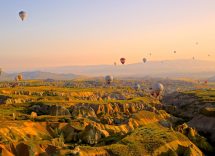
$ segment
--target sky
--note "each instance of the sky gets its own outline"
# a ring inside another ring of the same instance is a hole
[[[85,65],[114,64],[112,62],[119,62],[120,57],[125,57],[128,64],[140,62],[145,57],[149,60],[160,60],[191,59],[194,55],[196,59],[215,61],[215,8],[215,0],[130,0],[36,0],[0,0],[0,66],[6,71],[33,69],[56,66]],[[23,22],[19,18],[18,13],[22,10],[27,11],[29,18]],[[151,58],[148,53],[152,53]],[[200,43],[197,46],[196,42]],[[175,55],[173,51],[177,52]]]

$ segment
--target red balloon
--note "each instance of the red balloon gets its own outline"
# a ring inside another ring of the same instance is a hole
[[[122,64],[125,64],[126,59],[125,58],[121,58],[120,61]]]

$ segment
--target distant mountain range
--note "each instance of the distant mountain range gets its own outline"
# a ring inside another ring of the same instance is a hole
[[[119,64],[117,66],[111,65],[102,65],[80,66],[71,66],[55,67],[43,68],[43,70],[38,69],[38,71],[26,72],[21,73],[25,79],[44,79],[67,80],[77,78],[81,75],[92,77],[98,77],[108,75],[112,75],[116,77],[135,77],[137,78],[149,76],[150,77],[161,77],[166,78],[164,77],[175,78],[196,78],[201,79],[210,78],[215,81],[215,61],[190,60],[168,60],[164,61],[149,61],[145,63],[127,64],[123,65]],[[12,73],[8,74],[4,73],[0,76],[0,80],[13,80],[18,73]]]
[[[105,65],[83,66],[68,66],[62,67],[48,68],[44,71],[47,71],[57,73],[72,73],[80,75],[95,76],[104,76],[108,74],[110,74],[119,77],[143,77],[147,76],[156,77],[172,77],[176,78],[180,77],[201,78],[206,78],[211,77],[215,75],[215,61],[192,60],[191,60],[168,60],[164,61],[150,61],[146,63],[127,64],[123,65],[119,64],[119,65],[115,67],[114,65]]]
[[[42,79],[41,80],[47,79],[62,80],[69,80],[79,77],[78,75],[72,74],[64,74],[45,72],[37,71],[33,71],[31,72],[23,72],[20,74],[22,74],[24,79],[27,80],[40,79],[38,80]],[[6,81],[14,80],[15,78],[19,73],[10,73],[12,74],[4,73],[4,71],[0,77],[0,80],[2,81],[5,80],[3,81],[7,80]]]

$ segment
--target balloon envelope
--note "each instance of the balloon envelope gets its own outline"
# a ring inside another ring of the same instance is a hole
[[[145,58],[143,58],[143,62],[146,63],[147,61],[147,59]]]
[[[125,58],[121,58],[120,61],[122,64],[125,64],[126,59]]]
[[[21,11],[20,10],[19,15],[22,21],[24,21],[27,17],[27,13],[25,11]]]
[[[160,83],[156,83],[152,86],[152,90],[156,92],[161,92],[165,89],[164,88],[163,84]]]
[[[23,77],[20,73],[19,76],[18,74],[15,78],[16,81],[22,81]]]
[[[111,84],[109,83],[113,82],[113,76],[109,75],[107,75],[106,77],[105,75],[105,80],[107,84]]]
[[[137,83],[134,84],[134,89],[137,90],[138,90],[142,87]]]
[[[158,97],[163,93],[164,89],[164,88],[163,84],[159,83],[156,83],[152,85],[151,90],[152,90],[151,94],[156,97]]]

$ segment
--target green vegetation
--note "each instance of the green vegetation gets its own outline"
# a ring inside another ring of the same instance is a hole
[[[198,145],[202,149],[206,149],[207,145],[204,140],[187,137],[181,133],[173,130],[171,126],[173,122],[177,122],[176,118],[172,118],[165,110],[162,110],[163,106],[158,99],[150,95],[150,91],[144,90],[134,90],[131,86],[136,82],[133,80],[116,81],[112,86],[105,86],[99,82],[96,87],[93,81],[88,81],[78,80],[66,82],[62,81],[47,83],[37,80],[22,82],[17,86],[13,88],[9,87],[4,87],[0,88],[0,120],[2,123],[0,126],[0,133],[1,137],[0,144],[2,144],[3,148],[15,142],[21,147],[28,151],[32,155],[41,151],[49,155],[54,155],[79,154],[85,156],[89,153],[92,155],[117,155],[121,156],[156,155],[166,154],[170,155],[179,154],[178,146],[183,144],[184,151],[201,155],[201,152],[192,142]],[[150,86],[140,81],[139,84],[143,84],[144,88]],[[10,149],[4,148],[8,153],[15,152]],[[14,150],[18,151],[14,144]]]
[[[178,142],[184,143],[188,141],[188,139],[180,133],[163,127],[158,124],[151,124],[147,125],[137,129],[129,135],[128,135],[124,138],[115,144],[106,147],[108,151],[114,155],[124,155],[128,156],[143,155],[157,155],[159,152],[161,155],[169,155],[176,154],[177,156],[178,151],[169,151],[164,154],[160,151],[158,150],[166,146],[174,147],[177,143]]]
[[[214,105],[215,105],[215,90],[213,89],[207,89],[203,90],[197,90],[182,92],[185,94],[187,94],[195,97],[199,99],[197,100],[199,100],[204,103],[207,103],[208,102]]]

